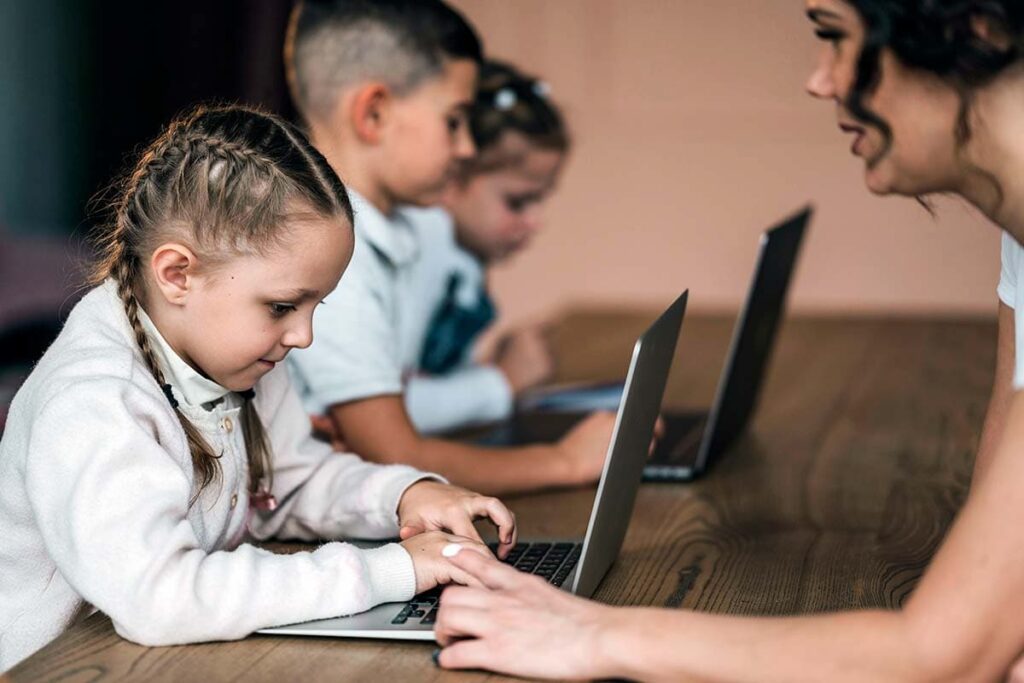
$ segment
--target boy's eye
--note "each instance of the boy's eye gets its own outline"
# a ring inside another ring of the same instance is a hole
[[[269,306],[271,314],[274,318],[279,318],[296,309],[295,305],[284,303],[270,303]]]

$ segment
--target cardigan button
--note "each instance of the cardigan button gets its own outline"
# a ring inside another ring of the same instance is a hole
[[[229,417],[225,417],[222,421],[221,425],[224,430],[229,433],[233,431],[233,422]]]
[[[234,494],[233,494],[230,500],[230,508],[233,509],[237,506],[238,498],[238,494],[236,493]]]

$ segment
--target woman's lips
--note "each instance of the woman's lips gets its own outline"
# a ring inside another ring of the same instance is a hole
[[[865,137],[865,129],[860,127],[847,124],[840,124],[839,127],[845,133],[855,134],[850,150],[852,154],[860,156],[859,148],[862,141]]]

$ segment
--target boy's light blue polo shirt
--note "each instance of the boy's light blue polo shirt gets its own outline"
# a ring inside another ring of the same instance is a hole
[[[432,315],[446,294],[447,283],[453,270],[460,271],[468,297],[472,296],[484,278],[481,266],[456,245],[450,216],[440,208],[397,207],[388,217],[357,193],[349,190],[355,213],[356,242],[353,257],[336,290],[318,307],[313,320],[314,340],[310,348],[293,350],[288,356],[292,374],[309,412],[323,414],[332,405],[379,396],[402,394],[414,425],[423,432],[439,431],[466,424],[501,419],[512,411],[512,395],[504,376],[494,367],[475,365],[468,359],[451,373],[438,377],[419,376],[417,366]]]

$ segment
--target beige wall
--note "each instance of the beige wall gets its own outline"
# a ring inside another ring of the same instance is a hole
[[[999,267],[999,232],[958,202],[942,201],[936,221],[910,199],[872,197],[863,186],[861,162],[848,153],[850,139],[837,131],[833,107],[805,96],[802,86],[819,48],[797,0],[453,0],[478,27],[491,54],[513,61],[549,81],[572,126],[576,147],[561,188],[548,205],[546,231],[525,254],[495,273],[495,292],[509,321],[534,319],[576,302],[662,304],[684,286],[691,287],[694,308],[735,310],[745,290],[755,255],[757,235],[767,225],[810,199],[819,207],[795,282],[792,304],[799,311],[993,314]]]

